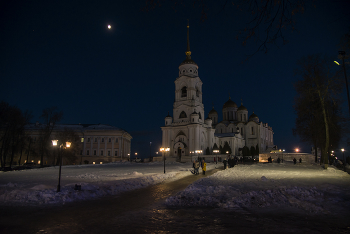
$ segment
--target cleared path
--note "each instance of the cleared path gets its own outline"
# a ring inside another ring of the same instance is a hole
[[[158,184],[145,188],[123,193],[120,196],[106,197],[95,200],[71,203],[61,206],[57,206],[45,208],[31,207],[1,207],[0,222],[0,232],[3,233],[99,233],[104,232],[111,233],[119,226],[125,226],[125,222],[132,224],[133,222],[138,223],[137,217],[133,220],[126,220],[125,217],[129,217],[133,212],[139,216],[144,216],[143,213],[147,213],[151,209],[160,205],[164,202],[166,198],[173,195],[182,190],[195,181],[199,179],[213,174],[220,169],[215,169],[206,172],[206,175],[191,175],[172,182]],[[123,228],[132,230],[133,226]]]

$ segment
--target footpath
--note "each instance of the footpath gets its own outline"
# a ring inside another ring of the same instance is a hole
[[[171,196],[184,189],[189,185],[199,179],[209,176],[223,168],[206,171],[206,175],[191,175],[175,181],[162,183],[124,193],[118,196],[105,197],[94,200],[70,203],[61,206],[41,207],[1,207],[0,222],[0,233],[72,233],[100,233],[104,230],[108,233],[115,231],[115,226],[120,226],[123,221],[123,217],[129,217],[131,212],[142,214],[164,202],[167,197]]]

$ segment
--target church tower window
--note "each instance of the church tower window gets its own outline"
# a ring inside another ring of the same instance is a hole
[[[199,111],[199,119],[203,119],[201,117],[201,113]]]
[[[187,118],[187,116],[185,112],[183,110],[180,114],[179,118]]]
[[[187,97],[187,87],[186,86],[182,88],[181,91],[181,97]]]

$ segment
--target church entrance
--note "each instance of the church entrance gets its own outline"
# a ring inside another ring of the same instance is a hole
[[[181,162],[182,148],[180,147],[178,147],[177,152],[177,161],[180,162]]]

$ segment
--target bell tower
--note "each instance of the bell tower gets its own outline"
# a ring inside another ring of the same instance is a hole
[[[175,100],[173,108],[174,123],[179,122],[191,122],[191,114],[194,112],[198,113],[199,117],[198,122],[203,124],[204,120],[204,106],[202,102],[202,82],[198,75],[198,66],[191,58],[190,44],[189,37],[189,23],[187,26],[187,43],[186,58],[179,66],[179,77],[175,81]]]

